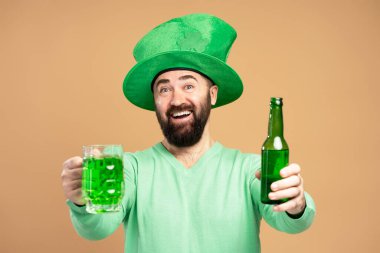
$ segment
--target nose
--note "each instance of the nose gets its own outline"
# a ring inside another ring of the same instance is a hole
[[[179,106],[185,102],[185,98],[184,94],[181,91],[175,90],[173,92],[172,98],[170,104],[173,106]]]

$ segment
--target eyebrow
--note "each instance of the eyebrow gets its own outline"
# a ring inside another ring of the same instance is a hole
[[[179,76],[179,80],[182,80],[193,79],[198,82],[198,81],[194,76],[190,75],[185,75],[180,77]],[[168,79],[161,79],[156,83],[156,87],[157,87],[161,84],[165,83],[169,83],[171,81]]]

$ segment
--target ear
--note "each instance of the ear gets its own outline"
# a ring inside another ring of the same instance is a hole
[[[216,85],[212,85],[210,88],[210,89],[211,105],[215,105],[217,100],[218,86]]]

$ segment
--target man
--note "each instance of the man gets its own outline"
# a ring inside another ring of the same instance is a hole
[[[143,37],[135,47],[134,53],[137,63],[129,72],[124,81],[124,93],[128,100],[142,108],[155,111],[164,136],[163,141],[146,150],[134,153],[126,153],[124,157],[125,175],[125,193],[122,212],[93,215],[86,212],[82,198],[81,188],[82,157],[72,157],[63,164],[62,180],[74,227],[81,236],[93,240],[102,239],[109,235],[123,222],[125,230],[125,252],[176,252],[239,253],[260,252],[259,229],[261,217],[265,219],[273,228],[289,233],[298,233],[308,228],[312,223],[315,213],[314,201],[304,190],[299,167],[296,163],[283,168],[281,172],[283,179],[272,184],[271,199],[290,198],[287,202],[277,206],[265,205],[260,202],[260,155],[244,154],[237,150],[229,149],[213,139],[211,135],[208,121],[211,108],[225,105],[239,98],[243,89],[242,83],[236,72],[225,63],[230,48],[236,37],[236,31],[222,19],[206,14],[193,14],[173,19],[160,25]]]

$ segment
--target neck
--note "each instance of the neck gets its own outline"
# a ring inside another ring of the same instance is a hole
[[[164,139],[162,143],[168,151],[172,154],[187,168],[189,168],[196,163],[203,154],[213,145],[215,141],[211,138],[211,136],[209,128],[209,122],[207,122],[204,131],[200,140],[195,144],[191,146],[187,147],[178,147],[174,145],[169,143],[166,138]]]
[[[282,106],[271,105],[270,116],[268,128],[268,136],[272,137],[279,136],[283,136],[283,121]]]

